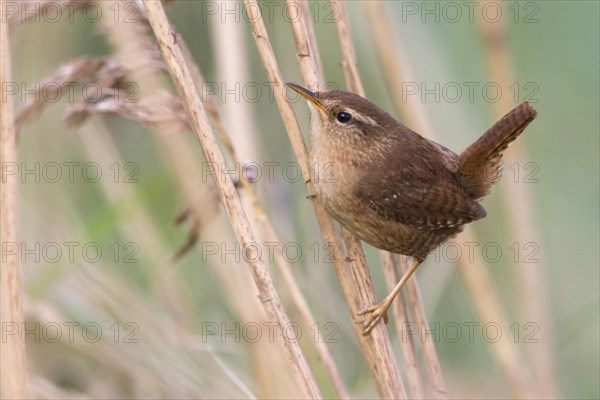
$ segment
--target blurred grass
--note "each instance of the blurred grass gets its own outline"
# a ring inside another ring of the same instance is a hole
[[[518,83],[534,82],[539,89],[535,106],[540,114],[521,140],[525,142],[531,160],[539,166],[538,183],[531,183],[542,236],[530,239],[540,245],[540,258],[547,272],[561,398],[597,398],[599,394],[599,256],[600,106],[598,2],[538,2],[537,23],[508,23],[509,40]],[[128,242],[118,228],[136,212],[149,215],[163,244],[174,254],[187,237],[186,227],[176,227],[171,222],[183,204],[183,196],[171,188],[176,187],[149,131],[138,124],[118,118],[104,118],[123,160],[140,166],[129,196],[114,205],[106,200],[99,185],[83,181],[51,183],[32,181],[30,175],[21,186],[22,240],[28,244],[71,241],[100,243],[105,251],[110,244]],[[154,349],[148,336],[159,341],[172,321],[153,283],[154,269],[163,267],[162,261],[145,258],[147,242],[139,241],[138,264],[112,263],[110,256],[86,267],[80,258],[75,264],[63,258],[58,263],[25,261],[23,267],[27,298],[61,311],[68,317],[81,322],[100,321],[107,330],[113,321],[139,321],[140,337],[147,341],[138,346],[150,356],[165,356]],[[330,347],[351,390],[358,397],[374,393],[352,333],[349,316],[330,265],[323,263],[323,244],[315,263],[311,246],[320,238],[302,181],[291,183],[283,179],[278,169],[273,183],[261,181],[256,188],[283,240],[299,242],[304,254],[295,271],[320,323],[334,322],[340,329]],[[432,85],[436,82],[487,82],[481,40],[476,25],[463,19],[459,23],[423,21],[402,14],[402,2],[389,2],[397,32],[401,35],[417,82]],[[108,54],[111,50],[95,25],[81,19],[76,11],[74,22],[44,23],[29,22],[12,33],[13,68],[15,81],[32,85],[75,56]],[[67,343],[40,343],[28,348],[29,364],[34,367],[42,359],[50,360],[33,370],[61,387],[77,389],[83,393],[144,398],[145,393],[127,392],[127,375],[112,372],[114,391],[93,391],[94,375],[107,376],[113,358],[90,361],[80,347]],[[223,298],[221,279],[215,269],[244,268],[232,262],[222,264],[214,258],[203,264],[200,249],[195,249],[177,264],[169,266],[181,282],[192,310],[186,325],[198,336],[203,321],[223,321],[230,325],[241,320],[235,308]],[[86,158],[78,136],[99,134],[91,130],[64,127],[60,115],[69,102],[63,101],[48,108],[39,120],[22,129],[19,142],[20,160],[29,166],[36,162],[99,162],[106,177],[111,161]],[[451,394],[459,396],[482,396],[507,395],[481,335],[471,343],[463,339],[454,344],[443,340],[436,344]],[[426,99],[427,116],[442,142],[457,152],[474,140],[494,121],[490,103],[477,96],[472,104],[463,98],[456,103]],[[451,264],[435,265],[430,256],[419,274],[431,324],[478,321],[460,282],[454,274],[446,286],[435,285],[441,268],[453,269]],[[169,9],[169,16],[180,34],[185,38],[208,82],[218,82],[208,26],[223,15],[209,16],[204,24],[199,1],[176,1]],[[359,1],[349,2],[360,68],[369,98],[394,114],[370,43],[364,13]],[[266,89],[253,107],[261,136],[261,161],[286,163],[294,159],[279,115]],[[244,397],[243,391],[226,390],[227,374],[219,374],[210,358],[193,351],[189,358],[186,351],[172,355],[201,390],[179,392],[202,394],[208,397]],[[483,242],[497,241],[509,256],[510,237],[499,192],[521,183],[506,183],[484,201],[489,217],[472,227]],[[314,22],[327,81],[342,85],[341,57],[333,23],[325,22],[325,3],[312,3],[322,12]],[[107,303],[92,300],[95,295],[74,284],[69,275],[86,277],[91,271],[116,285],[104,289],[121,299],[121,290],[153,316],[140,315],[123,302],[118,313],[101,308]],[[275,12],[267,25],[286,80],[299,81],[290,29],[280,12]],[[222,359],[252,390],[256,390],[247,344],[210,341]],[[509,309],[510,321],[520,323],[515,285],[510,271],[511,259],[508,255],[490,267]],[[247,42],[253,80],[262,85],[266,80],[248,28]],[[209,227],[223,232],[208,237],[209,242],[227,239],[229,230],[222,215]],[[109,342],[97,347],[116,356],[128,346]],[[379,294],[385,293],[381,270],[374,268],[372,272]],[[308,116],[303,103],[294,107],[304,121],[303,132],[308,130]],[[377,252],[365,245],[371,265],[379,266]],[[66,359],[70,360],[68,372],[58,373],[53,367]],[[190,136],[189,145],[203,159],[195,139]],[[217,93],[217,102],[231,101],[232,97]],[[140,356],[133,364],[143,367],[145,358]],[[164,330],[152,330],[154,323],[163,325]],[[509,181],[510,171],[505,169],[504,181]],[[509,327],[502,327],[505,334],[513,334]],[[150,386],[142,385],[151,393],[158,393]],[[214,376],[199,377],[214,370]]]

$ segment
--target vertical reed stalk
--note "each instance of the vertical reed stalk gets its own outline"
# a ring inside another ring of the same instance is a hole
[[[173,81],[180,96],[189,119],[190,125],[197,136],[207,160],[218,165],[223,165],[224,159],[218,146],[203,105],[198,94],[182,53],[179,47],[173,38],[170,26],[161,3],[151,0],[144,0],[149,20]],[[266,312],[271,320],[276,322],[282,327],[287,326],[290,322],[272,282],[266,263],[256,254],[247,254],[248,264],[257,287]],[[226,175],[225,179],[216,179],[215,182],[236,237],[244,249],[252,249],[252,244],[256,242],[255,237],[230,177]],[[284,350],[297,382],[304,396],[311,398],[321,398],[320,393],[311,370],[298,344],[290,341],[283,341]]]
[[[26,377],[25,362],[25,343],[22,339],[21,331],[24,327],[23,304],[23,292],[21,276],[19,229],[19,174],[5,174],[5,167],[17,165],[17,150],[13,103],[13,96],[8,96],[0,101],[0,165],[2,165],[2,179],[0,193],[0,231],[2,250],[2,256],[0,274],[0,321],[2,328],[0,371],[1,390],[0,394],[2,398],[11,399],[24,398]],[[2,52],[0,56],[0,81],[3,85],[12,82],[9,32],[9,28],[5,12],[7,8],[4,1],[0,1],[0,48]]]

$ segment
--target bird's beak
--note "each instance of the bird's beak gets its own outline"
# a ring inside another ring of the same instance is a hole
[[[323,104],[319,99],[317,94],[299,85],[292,83],[286,83],[286,85],[298,93],[315,106],[315,107],[323,112],[327,111],[326,110]]]

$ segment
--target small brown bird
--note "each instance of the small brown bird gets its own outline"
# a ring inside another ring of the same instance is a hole
[[[439,144],[423,137],[404,126],[387,113],[369,101],[353,93],[342,91],[328,91],[314,92],[295,84],[286,85],[307,99],[311,110],[311,127],[310,168],[317,199],[333,218],[364,241],[386,251],[412,256],[413,263],[392,291],[380,303],[362,309],[358,315],[366,315],[363,334],[368,334],[385,313],[404,284],[431,251],[463,230],[465,224],[486,217],[486,211],[478,202],[501,177],[502,153],[538,114],[527,102],[517,106],[459,155]]]

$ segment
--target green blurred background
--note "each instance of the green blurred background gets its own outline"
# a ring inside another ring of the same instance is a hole
[[[45,166],[63,162],[99,163],[104,184],[118,186],[118,197],[110,199],[101,183],[87,182],[76,175],[73,183],[64,177],[57,182],[21,175],[21,240],[28,246],[67,242],[98,243],[104,253],[98,262],[88,263],[76,252],[75,260],[26,257],[23,266],[28,321],[52,321],[58,311],[68,321],[97,321],[105,330],[101,344],[74,345],[66,340],[28,344],[29,371],[65,390],[97,397],[146,397],[152,394],[166,396],[246,397],[258,390],[249,343],[200,337],[207,321],[232,325],[243,320],[225,293],[228,269],[244,270],[244,263],[222,262],[202,252],[202,243],[234,243],[223,211],[206,229],[197,247],[175,264],[168,261],[186,240],[190,225],[176,226],[172,221],[186,203],[155,133],[138,123],[113,115],[74,128],[64,125],[63,114],[71,102],[64,97],[19,131],[19,160],[22,167]],[[537,245],[536,259],[541,263],[550,324],[541,326],[556,374],[558,398],[599,398],[599,378],[599,153],[599,58],[599,2],[591,1],[514,2],[501,3],[516,86],[503,88],[502,96],[514,96],[513,105],[528,99],[538,111],[538,117],[521,139],[526,158],[505,167],[504,183],[483,201],[489,216],[471,227],[483,243],[497,242],[505,255],[488,266],[512,325],[501,328],[507,336],[519,331],[518,346],[526,353],[538,344],[523,340],[529,320],[521,320],[518,284],[510,247],[514,242],[507,224],[509,212],[502,200],[517,185],[526,185],[533,198],[537,234],[528,241]],[[458,153],[495,122],[494,105],[479,89],[490,81],[485,65],[484,42],[478,25],[469,19],[463,2],[386,2],[398,38],[389,37],[390,52],[401,42],[403,62],[411,68],[415,83],[430,88],[451,83],[465,89],[465,82],[477,82],[472,102],[464,91],[456,100],[453,92],[425,95],[423,107],[437,139]],[[186,41],[206,79],[220,88],[214,97],[235,143],[250,140],[250,148],[239,149],[240,157],[256,157],[255,162],[294,162],[295,158],[270,90],[249,26],[238,2],[175,1],[166,8],[174,27]],[[338,329],[330,347],[353,397],[376,395],[351,327],[351,321],[331,265],[324,262],[322,240],[302,180],[291,182],[277,168],[274,181],[261,180],[254,186],[283,242],[299,244],[304,256],[292,266],[319,324],[333,322]],[[54,23],[30,21],[13,27],[11,34],[14,82],[31,87],[76,57],[108,55],[113,51],[98,23],[90,23],[76,11],[72,22],[65,17]],[[451,395],[478,397],[511,396],[479,330],[475,340],[441,340],[436,345]],[[435,261],[431,256],[418,273],[431,326],[455,323],[475,322],[479,320],[452,263]],[[362,1],[348,2],[359,67],[368,98],[399,118],[380,67]],[[309,2],[327,82],[345,89],[339,42],[327,2]],[[285,80],[301,83],[292,36],[281,3],[271,2],[272,17],[265,20]],[[240,62],[248,66],[238,88],[225,80],[218,52],[241,47]],[[239,44],[218,40],[216,24],[237,17],[242,34]],[[127,321],[134,321],[139,329],[137,344],[111,341],[113,322],[124,336]],[[386,291],[376,251],[365,245],[379,297]],[[149,371],[146,380],[131,383],[126,366]],[[152,229],[135,233],[122,228],[143,217]],[[188,376],[189,380],[171,392],[164,376]],[[304,104],[294,106],[305,133],[308,128],[308,112]],[[194,136],[184,136],[200,163],[204,158]],[[334,396],[319,366],[315,367],[325,395]],[[181,346],[180,337],[195,337],[199,348]],[[251,81],[264,90],[259,93],[241,91]],[[118,153],[101,147],[106,134]],[[527,163],[534,166],[535,180],[526,180]],[[124,262],[127,252],[133,252],[135,263]],[[276,288],[286,293],[276,272]],[[306,349],[313,365],[318,365],[310,348]],[[313,244],[318,242],[319,255],[315,261]],[[169,366],[168,373],[158,368],[162,361]],[[255,291],[249,278],[245,283],[250,293]],[[464,14],[455,19],[454,6]],[[136,182],[124,181],[129,172]],[[16,98],[17,112],[23,102]]]

